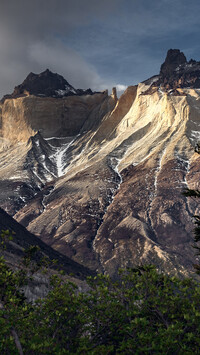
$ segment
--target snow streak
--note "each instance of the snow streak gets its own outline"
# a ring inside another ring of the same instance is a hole
[[[64,175],[65,173],[65,165],[66,167],[65,155],[66,153],[73,144],[79,135],[79,134],[75,136],[61,138],[57,137],[53,137],[51,138],[45,139],[51,147],[52,148],[54,152],[49,158],[56,167],[57,171],[57,176],[60,177]],[[56,146],[49,142],[53,141],[53,140],[57,142],[58,141],[59,142],[59,146]],[[61,142],[62,139],[66,142],[64,143]]]
[[[155,171],[155,175],[154,186],[155,187],[154,196],[155,197],[157,193],[157,185],[158,177],[162,167],[162,163],[164,156],[165,156],[167,147],[165,147],[163,151],[160,153],[159,158],[159,162],[157,167]]]
[[[117,188],[118,191],[119,189],[121,184],[123,180],[122,181],[122,176],[119,171],[118,168],[119,164],[121,161],[121,159],[114,157],[110,157],[109,163],[110,163],[109,165],[116,174],[116,182],[118,183]]]
[[[65,174],[65,165],[64,156],[67,151],[74,142],[76,138],[75,136],[69,143],[61,145],[62,146],[58,148],[56,152],[52,157],[52,160],[56,162],[55,163],[57,168],[57,174],[59,178]]]

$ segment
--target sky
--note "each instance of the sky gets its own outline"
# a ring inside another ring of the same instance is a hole
[[[14,87],[22,82],[30,72],[39,73],[47,69],[62,75],[70,84],[76,88],[99,90],[111,89],[113,85],[117,87],[119,94],[129,85],[134,85],[158,73],[161,65],[165,59],[167,50],[171,48],[177,48],[184,52],[188,60],[192,58],[200,61],[200,0],[76,0],[0,0],[0,97],[13,91]]]

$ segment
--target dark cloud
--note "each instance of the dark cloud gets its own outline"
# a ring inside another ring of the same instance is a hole
[[[40,72],[48,67],[52,70],[62,74],[77,87],[101,86],[102,82],[95,68],[84,60],[79,53],[65,44],[60,42],[59,38],[68,36],[74,28],[86,25],[95,18],[100,20],[109,15],[117,3],[117,1],[102,1],[86,0],[82,1],[74,0],[56,0],[58,1],[45,0],[41,1],[37,0],[31,1],[14,0],[4,1],[1,2],[0,21],[0,46],[1,50],[0,63],[1,82],[0,87],[0,96],[11,91],[15,85],[21,82],[30,71],[36,72]]]
[[[53,42],[53,44],[47,41],[46,43],[42,42],[37,42],[29,46],[29,56],[30,60],[41,68],[45,69],[47,67],[55,73],[59,67],[59,72],[64,74],[69,82],[73,84],[77,89],[80,85],[84,88],[88,88],[90,86],[94,87],[98,83],[100,84],[101,79],[96,72],[94,67],[86,63],[80,56],[76,51],[63,45],[63,43],[58,40]]]
[[[200,4],[198,0],[151,0],[68,0],[36,0],[32,1],[24,0],[1,0],[0,17],[0,46],[1,50],[0,61],[0,96],[13,90],[14,86],[22,82],[29,72],[40,72],[48,68],[63,75],[70,83],[76,87],[99,89],[109,88],[114,85],[130,85],[157,73],[168,48],[179,48],[184,51],[188,57],[200,58],[199,34],[200,26]]]

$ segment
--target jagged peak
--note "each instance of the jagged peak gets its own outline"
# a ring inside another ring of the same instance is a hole
[[[29,93],[30,94],[42,96],[63,96],[68,93],[70,92],[74,94],[76,94],[76,92],[74,88],[64,79],[64,77],[56,73],[51,72],[48,68],[46,70],[38,74],[33,73],[31,72],[26,78],[23,82],[23,83],[14,88],[14,93],[15,95],[19,95],[24,93],[25,91]]]
[[[13,93],[10,95],[6,95],[2,98],[1,102],[5,102],[5,99],[10,99],[19,97],[23,96],[32,95],[44,97],[49,97],[60,98],[68,96],[79,95],[79,96],[86,95],[92,95],[95,93],[90,89],[85,90],[81,89],[75,89],[63,76],[53,72],[47,68],[46,70],[38,74],[30,72],[23,82],[19,85],[15,87]]]
[[[187,63],[187,60],[183,52],[182,52],[178,49],[169,49],[167,53],[167,55],[165,61],[161,66],[160,73],[160,75],[166,76],[170,76],[174,70],[176,68],[180,65]]]
[[[200,62],[199,62],[191,58],[188,62],[183,52],[178,49],[169,49],[164,62],[161,66],[159,75],[155,81],[155,76],[145,81],[146,85],[150,85],[149,89],[142,93],[145,94],[152,94],[156,91],[160,89],[168,94],[173,95],[186,95],[185,92],[178,90],[184,88],[200,88]]]

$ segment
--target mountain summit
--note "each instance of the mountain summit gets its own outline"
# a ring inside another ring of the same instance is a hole
[[[44,97],[52,97],[59,98],[68,96],[79,95],[84,95],[93,94],[90,88],[89,90],[76,89],[67,82],[64,77],[56,73],[51,72],[48,68],[43,73],[37,74],[31,72],[26,78],[23,83],[15,87],[13,93],[10,95],[5,95],[2,100],[3,101],[9,98],[15,98],[28,95],[32,95]]]
[[[160,75],[164,78],[170,77],[177,68],[187,63],[186,57],[182,51],[181,53],[179,49],[170,49],[169,51],[168,49],[167,55],[165,61],[161,66],[160,73]]]
[[[189,88],[200,88],[200,63],[192,59],[188,62],[183,52],[178,49],[169,49],[166,58],[164,62],[161,66],[159,75],[155,78],[154,76],[147,81],[152,81],[150,88],[143,94],[150,94],[160,89],[169,94],[175,93],[173,95],[179,95],[184,93],[176,89]]]

